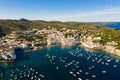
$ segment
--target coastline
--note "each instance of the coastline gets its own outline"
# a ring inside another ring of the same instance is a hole
[[[115,56],[120,57],[120,54],[118,53],[112,52],[109,50],[105,48],[94,48],[88,47],[82,44],[78,44],[80,45],[76,45],[84,48],[87,48],[93,50],[99,50],[104,51],[111,55]],[[48,48],[56,46],[75,46],[73,45],[47,45],[45,46],[37,47],[37,49],[33,49],[33,51],[40,50],[38,49]]]
[[[112,52],[111,52],[107,49],[103,49],[104,51],[110,54],[115,56],[120,57],[120,53]]]
[[[74,46],[78,46],[89,49],[94,50],[99,50],[104,51],[109,54],[115,56],[119,57],[120,59],[120,54],[118,53],[112,52],[108,49],[106,48],[102,48],[98,47],[100,48],[95,48],[89,47],[81,43],[79,45],[49,45],[36,47],[35,48],[31,50],[32,49],[28,50],[25,50],[25,53],[31,51],[36,51],[40,49],[48,48],[58,46],[66,47],[67,46],[67,47]],[[2,60],[1,58],[0,63],[13,63],[17,60]]]
[[[115,52],[111,52],[109,49],[105,48],[94,48],[88,47],[82,44],[80,44],[80,46],[86,48],[94,50],[101,50],[107,52],[107,53],[112,55],[115,56],[120,57],[120,53]]]
[[[13,63],[17,60],[6,60],[2,59],[1,58],[0,63]]]

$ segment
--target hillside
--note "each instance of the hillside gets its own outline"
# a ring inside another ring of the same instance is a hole
[[[55,21],[51,21],[47,22],[49,21],[37,20],[33,20],[21,19],[19,20],[0,20],[0,37],[2,37],[8,34],[9,34],[14,31],[24,31],[28,30],[28,31],[33,29],[37,29],[42,30],[44,28],[51,30],[52,29],[56,29],[57,31],[61,31],[65,28],[66,29],[76,30],[78,31],[76,32],[81,34],[81,36],[88,35],[92,35],[102,37],[102,38],[99,42],[104,45],[109,41],[112,42],[110,41],[114,41],[118,43],[117,48],[119,48],[120,50],[120,30],[113,29],[117,27],[118,29],[120,24],[120,23],[105,22],[95,23],[97,22],[93,23],[88,22],[90,23],[76,22],[63,22]],[[31,41],[31,36],[27,35],[29,36],[26,36],[24,37],[28,39],[26,40],[30,39]],[[73,36],[73,33],[69,33],[65,35],[70,35],[72,34]],[[43,40],[44,38],[46,39],[45,35],[44,37],[43,35]],[[20,34],[19,36],[21,36]],[[97,28],[98,27],[100,28]],[[22,36],[23,38],[23,35]]]
[[[80,26],[84,26],[82,25],[90,27],[88,26],[90,25],[97,25],[95,26],[99,25],[95,23],[87,23],[73,22],[66,22],[52,21],[49,22],[41,20],[33,20],[21,19],[19,20],[0,20],[0,29],[4,31],[5,34],[8,34],[13,31],[18,31],[31,29],[36,28],[37,29],[48,28],[48,26],[51,27],[53,27],[59,30],[62,28],[74,28]]]

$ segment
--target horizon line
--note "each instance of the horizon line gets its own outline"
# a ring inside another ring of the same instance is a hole
[[[10,19],[7,18],[5,19],[0,19],[1,20],[18,20],[18,21],[22,19],[28,20],[31,21],[39,21],[52,22],[74,22],[78,23],[76,22],[81,23],[99,23],[104,22],[102,23],[106,22],[110,23],[111,22],[120,22],[120,21],[66,21],[54,20],[50,20],[38,19],[31,19],[21,18],[17,19],[11,18],[12,19],[8,18]]]

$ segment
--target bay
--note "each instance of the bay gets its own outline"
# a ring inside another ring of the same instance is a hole
[[[119,77],[120,71],[120,58],[110,55],[107,53],[103,51],[98,50],[94,50],[83,48],[79,46],[70,46],[72,47],[64,46],[55,46],[53,47],[45,48],[34,51],[27,52],[22,55],[19,55],[17,61],[14,63],[8,64],[0,63],[0,80],[120,80],[120,75]]]

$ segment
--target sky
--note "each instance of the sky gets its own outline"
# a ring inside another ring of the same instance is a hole
[[[18,19],[23,18],[31,20],[38,20],[55,21],[61,21],[65,22],[67,21],[84,22],[120,22],[120,0],[0,0],[0,19]]]

